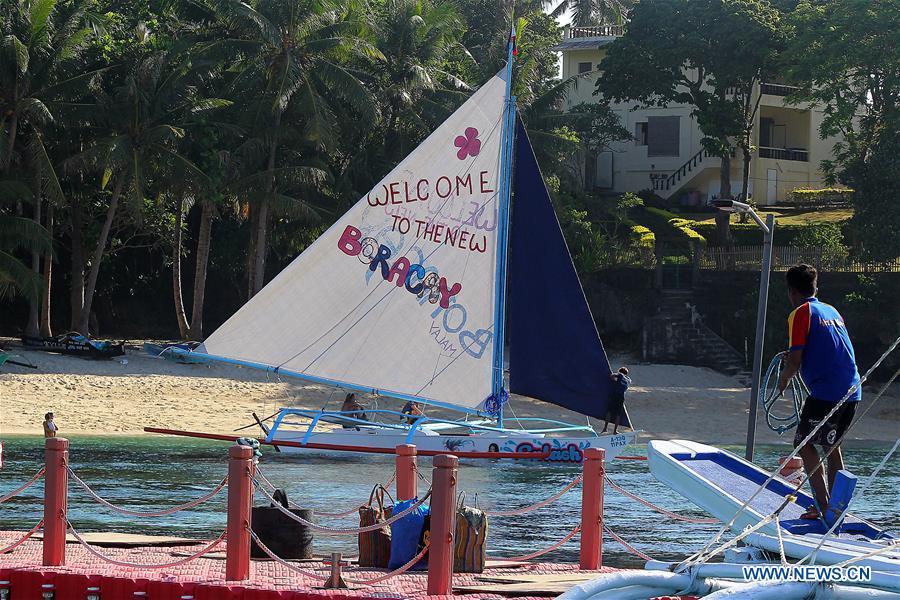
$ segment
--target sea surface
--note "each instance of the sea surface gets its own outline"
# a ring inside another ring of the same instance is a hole
[[[147,511],[187,502],[213,488],[227,473],[227,444],[174,437],[72,437],[69,462],[74,472],[103,497],[117,505]],[[286,456],[264,446],[260,469],[273,483],[286,489],[292,502],[323,512],[340,512],[367,500],[375,484],[390,479],[393,469],[392,457],[358,457],[337,453],[330,457]],[[459,485],[469,505],[508,510],[531,504],[555,494],[581,472],[579,467],[508,461],[473,461],[460,465]],[[718,531],[719,525],[686,523],[672,520],[607,488],[605,503],[605,524],[633,546],[656,559],[677,560],[697,550]],[[195,509],[160,518],[138,518],[121,515],[96,503],[76,484],[70,481],[69,519],[79,531],[115,531],[212,539],[225,528],[225,492]],[[489,555],[501,557],[520,555],[546,548],[570,532],[579,520],[581,488],[577,487],[554,504],[520,516],[489,519]],[[900,463],[896,453],[861,497],[855,500],[852,512],[896,533],[900,529]],[[703,511],[659,482],[649,472],[646,461],[618,460],[608,464],[608,475],[621,486],[669,510],[693,517],[705,517]],[[3,465],[0,469],[0,495],[15,488],[37,471],[43,464],[43,438],[28,436],[6,436],[4,440]],[[27,530],[42,518],[42,481],[0,506],[0,529]],[[887,452],[888,447],[845,448],[846,467],[860,477],[860,486]],[[316,533],[314,549],[317,554],[335,551],[356,555],[356,536],[326,536]],[[627,553],[622,546],[606,537],[604,541],[604,563],[611,566],[637,566],[644,562]],[[756,463],[772,468],[790,449],[786,445],[757,447]],[[552,561],[578,561],[578,537],[543,558]],[[355,515],[340,519],[318,519],[323,524],[345,527],[357,526]],[[430,477],[430,459],[420,458],[420,469]],[[629,448],[628,454],[645,455],[645,446]],[[264,497],[257,495],[256,504],[268,504]],[[742,448],[728,448],[741,455]]]

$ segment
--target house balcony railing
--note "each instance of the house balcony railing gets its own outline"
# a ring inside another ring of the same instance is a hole
[[[761,146],[758,149],[758,154],[760,158],[766,158],[780,160],[787,160],[809,162],[809,154],[807,150],[802,149],[765,147]]]
[[[612,37],[619,37],[624,35],[625,25],[602,25],[598,26],[572,27],[567,29],[565,37],[570,38]]]
[[[796,92],[800,88],[794,86],[772,83],[761,83],[761,93],[764,94],[779,96],[788,96]]]

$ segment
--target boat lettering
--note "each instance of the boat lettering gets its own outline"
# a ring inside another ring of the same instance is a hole
[[[360,230],[348,224],[338,241],[338,247],[345,255],[358,257],[360,261],[367,265],[370,272],[380,272],[384,281],[393,282],[398,287],[404,287],[410,292],[421,298],[427,293],[429,303],[438,304],[446,310],[450,305],[450,299],[461,292],[462,284],[458,282],[450,285],[446,278],[433,273],[424,276],[425,268],[419,264],[412,264],[404,255],[398,258],[390,265],[388,260],[392,253],[391,248],[383,244],[378,245],[376,251],[375,246],[378,242],[371,237],[363,238]],[[410,285],[414,275],[422,281],[418,284]]]
[[[576,444],[571,443],[565,446],[554,447],[547,443],[538,446],[529,442],[521,442],[515,447],[515,452],[534,453],[534,452],[549,453],[549,457],[545,460],[552,462],[565,462],[580,463],[583,459],[583,453]]]
[[[495,190],[491,188],[490,173],[483,169],[478,175],[478,182],[473,182],[471,172],[463,176],[456,175],[452,177],[443,175],[436,179],[432,188],[432,183],[426,178],[418,179],[414,184],[410,181],[396,181],[384,183],[367,193],[367,203],[373,207],[428,201],[433,189],[439,198],[443,199],[481,194],[492,194]]]

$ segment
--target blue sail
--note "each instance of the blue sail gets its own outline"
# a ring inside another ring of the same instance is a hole
[[[531,145],[521,119],[516,119],[516,154],[510,227],[508,279],[507,322],[509,341],[509,391],[558,405],[585,415],[602,418],[606,415],[611,386],[609,361],[599,336]],[[622,424],[626,424],[627,418],[623,413]]]

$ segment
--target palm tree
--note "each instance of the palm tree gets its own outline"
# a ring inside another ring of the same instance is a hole
[[[95,245],[84,282],[83,302],[75,329],[87,335],[92,304],[101,265],[121,199],[130,200],[132,210],[140,210],[148,181],[155,181],[162,190],[168,181],[203,183],[205,174],[178,151],[178,142],[185,136],[185,126],[196,114],[226,105],[225,101],[200,97],[197,90],[205,75],[205,66],[187,70],[166,53],[155,51],[147,54],[125,68],[110,91],[101,91],[91,117],[91,125],[105,134],[90,141],[90,147],[64,162],[70,172],[96,173],[100,175],[100,192],[108,198],[106,214]]]
[[[229,62],[229,71],[235,74],[229,85],[232,97],[241,100],[244,114],[249,117],[247,125],[264,144],[266,150],[262,171],[267,175],[250,212],[251,235],[248,256],[248,296],[254,295],[264,284],[268,226],[273,208],[278,198],[277,169],[286,165],[280,163],[281,143],[287,130],[297,139],[301,139],[317,153],[336,146],[336,133],[339,127],[335,105],[342,102],[350,107],[363,122],[374,120],[377,111],[375,99],[354,73],[344,65],[349,57],[371,59],[380,57],[380,53],[362,37],[363,30],[355,2],[332,0],[260,0],[245,2],[237,0],[204,0],[230,33],[226,38],[206,44],[200,49],[200,55],[218,57]],[[291,108],[295,121],[286,123],[285,118]]]
[[[467,56],[467,51],[459,42],[462,21],[453,5],[447,2],[431,2],[427,0],[388,0],[376,18],[375,30],[377,47],[386,59],[372,64],[371,71],[383,106],[383,125],[379,134],[384,143],[382,149],[392,149],[395,158],[402,157],[443,119],[453,108],[446,103],[447,98],[456,103],[463,101],[471,87],[446,69],[448,60],[454,51]]]
[[[102,28],[104,18],[91,12],[87,1],[59,2],[55,0],[18,0],[7,13],[0,15],[0,28],[5,34],[0,42],[0,130],[6,137],[0,145],[0,172],[8,177],[18,157],[21,171],[31,171],[33,218],[39,225],[42,221],[43,195],[48,199],[47,222],[49,228],[54,206],[62,202],[62,193],[54,168],[44,144],[42,133],[54,117],[58,102],[74,90],[78,90],[97,73],[84,70],[76,61],[90,39],[94,30]],[[26,334],[37,335],[39,329],[46,335],[50,334],[49,312],[50,298],[49,289],[51,261],[48,254],[44,259],[44,294],[42,299],[32,299]],[[31,266],[34,273],[41,274],[41,255],[36,249],[32,253]],[[43,319],[39,319],[38,302],[42,300]],[[18,142],[24,137],[27,141],[27,152]]]
[[[583,27],[595,25],[613,23],[620,24],[624,21],[628,9],[632,2],[624,0],[561,0],[550,13],[555,18],[571,11],[571,24],[578,27]],[[554,4],[553,0],[549,0],[546,4]]]
[[[18,293],[30,301],[35,301],[41,296],[42,284],[40,277],[27,267],[16,255],[16,251],[44,252],[49,254],[52,250],[52,243],[48,234],[39,224],[30,219],[15,215],[14,205],[21,202],[29,202],[33,199],[27,185],[12,181],[2,181],[0,185],[0,300]]]

